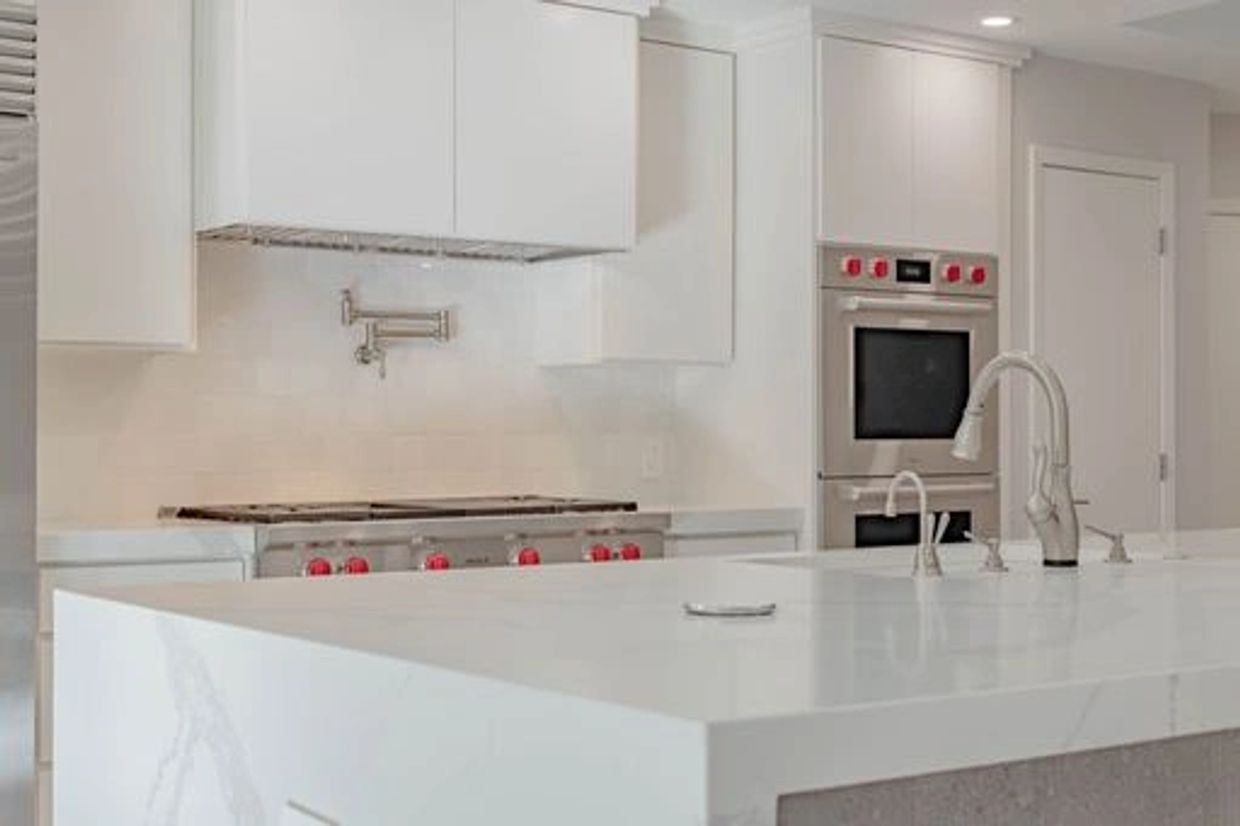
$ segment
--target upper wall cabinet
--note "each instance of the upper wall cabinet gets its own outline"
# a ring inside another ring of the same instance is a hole
[[[628,248],[633,239],[637,22],[630,16],[523,0],[198,0],[198,228],[269,227],[603,249]]]
[[[855,243],[905,244],[994,253],[999,243],[1001,144],[1004,69],[994,63],[825,36],[819,40],[820,145],[819,239]]]
[[[40,0],[38,7],[39,231],[39,336],[45,342],[164,349],[192,349],[195,339],[195,254],[192,207],[192,0]]]
[[[640,49],[640,107],[638,237],[632,252],[598,257],[582,265],[590,270],[585,278],[578,272],[548,274],[542,305],[544,320],[539,326],[545,364],[575,364],[626,361],[694,363],[725,363],[732,358],[734,245],[734,58],[729,54],[646,41]]]
[[[451,235],[453,223],[453,82],[454,0],[198,0],[198,224],[201,229],[241,224],[416,235]]]
[[[633,246],[635,214],[637,87],[637,21],[631,17],[553,4],[502,0],[459,0],[457,71],[457,233],[459,237],[609,249],[626,249]]]

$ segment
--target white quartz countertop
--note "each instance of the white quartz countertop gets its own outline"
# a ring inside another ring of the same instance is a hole
[[[223,584],[152,587],[103,595],[157,611],[416,664],[498,683],[700,725],[707,734],[710,813],[773,823],[773,801],[779,794],[1240,727],[1240,530],[1136,539],[1137,561],[1127,566],[1103,564],[1101,547],[1092,546],[1078,570],[1043,570],[1030,546],[1009,548],[1011,572],[1000,575],[979,573],[980,551],[965,545],[945,548],[943,579],[912,579],[908,549],[770,556],[751,560],[670,560],[625,564]],[[778,603],[773,618],[741,620],[689,618],[681,608],[686,603]],[[1189,552],[1188,559],[1166,559],[1168,550]]]

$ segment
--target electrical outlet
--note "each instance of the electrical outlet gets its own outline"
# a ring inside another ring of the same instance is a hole
[[[664,446],[661,439],[650,439],[645,442],[642,451],[641,475],[643,479],[651,480],[663,478],[665,470]]]

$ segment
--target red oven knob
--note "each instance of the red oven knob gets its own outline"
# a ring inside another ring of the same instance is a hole
[[[842,258],[841,265],[841,273],[847,277],[852,278],[859,277],[863,271],[863,262],[861,258],[853,256]]]
[[[451,561],[449,557],[442,553],[432,553],[425,558],[422,564],[422,569],[430,571],[441,571],[451,569]]]
[[[596,544],[590,548],[586,556],[586,561],[595,562],[610,562],[613,558],[612,551],[609,546],[601,544]]]
[[[538,548],[526,547],[520,550],[515,556],[515,564],[522,567],[529,566],[537,566],[541,564],[541,556]]]
[[[354,556],[348,558],[343,564],[341,568],[341,572],[347,575],[361,575],[370,573],[371,569],[370,564],[366,558]]]
[[[636,561],[642,558],[643,552],[640,545],[633,543],[629,543],[622,546],[620,550],[620,556],[623,561]]]
[[[333,572],[333,568],[330,562],[326,559],[319,557],[311,559],[304,564],[302,571],[303,576],[310,577],[330,576]]]
[[[961,282],[963,275],[963,268],[961,264],[957,263],[952,263],[945,266],[943,272],[943,277],[946,282],[955,284]]]
[[[876,258],[871,260],[870,265],[870,272],[871,276],[877,279],[883,279],[887,278],[890,272],[890,262],[884,258]]]
[[[971,269],[970,278],[974,285],[982,285],[986,283],[988,275],[986,267],[982,266],[976,266]]]

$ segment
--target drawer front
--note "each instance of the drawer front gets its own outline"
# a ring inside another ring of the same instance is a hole
[[[53,631],[53,591],[59,588],[121,587],[152,584],[230,581],[244,580],[245,564],[242,560],[219,560],[204,562],[49,568],[40,571],[39,631],[46,633]]]

